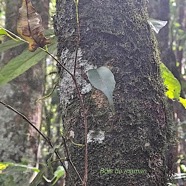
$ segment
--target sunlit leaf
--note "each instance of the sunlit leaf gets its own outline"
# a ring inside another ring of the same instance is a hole
[[[23,51],[21,54],[14,58],[9,61],[8,64],[7,64],[0,69],[0,85],[1,85],[5,84],[23,73],[33,66],[35,65],[40,61],[47,56],[47,53],[39,49],[38,50],[34,52],[30,52],[27,50]],[[57,45],[55,41],[54,44],[50,45],[48,49],[53,52],[56,49]]]
[[[10,164],[9,163],[1,162],[0,163],[0,171],[1,171],[7,168]]]
[[[181,86],[179,82],[169,70],[162,62],[160,65],[161,75],[163,79],[163,82],[167,90],[166,92],[166,96],[171,99],[175,99],[179,100],[180,96],[181,88]]]
[[[2,28],[0,28],[0,35],[7,35],[7,32]]]
[[[57,170],[54,172],[54,176],[55,180],[52,185],[56,185],[55,184],[59,179],[65,175],[65,171],[63,167],[62,166],[58,166]]]
[[[100,90],[105,94],[108,99],[110,105],[112,109],[114,109],[113,98],[113,93],[115,86],[116,83],[114,77],[113,73],[106,67],[101,67],[97,69],[92,69],[88,71],[88,78],[90,82],[96,89]]]
[[[180,97],[179,100],[179,101],[184,107],[186,110],[186,99]]]
[[[167,21],[158,20],[150,18],[148,21],[149,24],[152,29],[158,34],[161,29],[167,24]]]
[[[40,172],[40,170],[38,168],[27,165],[17,164],[12,164],[12,166],[24,168],[29,169],[35,172]]]
[[[14,37],[12,37],[16,35],[14,34],[8,30],[1,26],[0,27],[0,35],[5,35],[9,37],[15,41],[19,41]]]
[[[181,164],[180,167],[182,171],[182,172],[186,173],[186,166],[183,164]]]
[[[0,162],[0,171],[2,171],[8,167],[15,167],[19,168],[16,170],[19,170],[20,167],[21,168],[29,169],[35,172],[39,172],[40,170],[35,167],[34,167],[27,165],[20,164],[9,162]],[[15,170],[17,169],[13,169]]]

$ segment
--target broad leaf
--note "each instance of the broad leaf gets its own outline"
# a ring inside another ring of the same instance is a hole
[[[179,101],[184,107],[186,110],[186,99],[185,99],[181,97],[180,98],[181,86],[179,82],[169,70],[162,62],[160,65],[161,75],[163,79],[164,86],[167,88],[166,95],[169,99],[175,99]]]
[[[96,89],[100,90],[105,94],[108,99],[110,105],[112,109],[113,110],[114,110],[113,97],[113,93],[115,86],[116,83],[114,77],[113,73],[106,67],[101,67],[97,69],[92,69],[88,71],[88,78],[90,82]]]
[[[0,85],[1,85],[5,84],[23,73],[33,66],[37,64],[40,61],[47,56],[47,53],[46,53],[40,49],[38,49],[38,50],[34,52],[30,52],[27,50],[23,51],[21,54],[9,61],[7,65],[3,66],[0,70]],[[50,45],[48,49],[50,50],[48,51],[53,51],[55,50],[57,46],[56,42],[53,43],[55,44]]]
[[[160,65],[161,75],[163,79],[163,82],[166,88],[167,88],[166,95],[167,97],[171,99],[175,99],[179,100],[180,96],[181,88],[181,86],[179,82],[169,70],[162,62]]]
[[[148,21],[149,24],[152,29],[158,34],[161,29],[167,24],[167,21],[158,20],[150,18]]]

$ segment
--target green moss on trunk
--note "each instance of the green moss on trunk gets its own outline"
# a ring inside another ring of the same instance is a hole
[[[88,186],[99,185],[120,186],[127,185],[152,185],[166,185],[167,175],[165,155],[170,135],[169,124],[170,126],[170,119],[166,107],[166,102],[159,72],[159,55],[157,51],[157,46],[154,35],[147,22],[146,0],[133,0],[125,1],[115,0],[97,1],[81,0],[79,6],[81,38],[80,45],[81,55],[78,59],[78,68],[82,61],[86,61],[88,65],[103,66],[108,66],[114,74],[116,81],[116,88],[114,92],[114,99],[116,112],[113,116],[109,109],[106,98],[97,91],[93,90],[84,96],[87,101],[88,111],[88,120],[89,130],[100,130],[105,132],[105,138],[103,143],[91,142],[88,147],[89,159],[89,167]],[[68,63],[72,57],[72,53],[75,49],[74,35],[76,30],[75,7],[73,1],[69,2],[58,0],[57,5],[56,30],[59,40],[58,54],[61,58],[61,61]],[[78,103],[76,98],[69,100],[70,106],[64,107],[68,113],[64,117],[64,122],[67,129],[75,132],[75,141],[82,144],[84,140],[84,128]],[[84,171],[84,149],[69,145],[73,161],[82,176]],[[70,173],[73,179],[67,179],[67,185],[80,185],[77,176],[70,167]],[[61,95],[63,95],[63,91],[70,88],[64,86],[63,82],[65,78],[64,73],[61,85]],[[68,51],[66,55],[64,57],[64,51]]]

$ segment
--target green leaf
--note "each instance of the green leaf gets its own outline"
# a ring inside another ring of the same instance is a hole
[[[63,167],[62,166],[58,166],[57,170],[54,172],[54,176],[55,180],[52,185],[56,185],[55,184],[59,179],[65,175],[65,171]]]
[[[161,29],[167,24],[167,21],[158,20],[150,18],[148,21],[149,24],[152,29],[158,34]]]
[[[17,164],[12,164],[12,166],[23,168],[29,169],[35,172],[40,172],[40,170],[38,168],[27,165]]]
[[[175,99],[179,100],[180,96],[181,88],[181,86],[179,82],[169,70],[162,62],[160,65],[160,67],[161,75],[163,79],[163,82],[166,88],[167,88],[166,95],[167,97],[171,99]]]
[[[180,97],[179,100],[179,101],[184,107],[186,110],[186,99]]]
[[[5,31],[3,28],[2,28],[0,28],[0,35],[7,35],[6,29]]]
[[[181,163],[180,168],[182,171],[182,172],[186,173],[186,167],[183,163],[182,165]]]
[[[43,176],[46,170],[46,167],[44,167],[37,175],[34,179],[29,185],[30,186],[35,186],[39,185],[39,182],[40,184],[43,178]]]
[[[8,62],[8,64],[7,64],[0,69],[0,85],[3,85],[7,83],[18,76],[22,74],[30,68],[35,65],[48,55],[41,49],[37,49],[35,52],[31,52],[27,50],[24,51],[19,55]],[[55,44],[50,45],[48,49],[50,50],[48,51],[53,51],[55,50],[57,46],[56,42],[53,43]]]
[[[7,50],[15,47],[21,45],[25,43],[23,41],[19,41],[15,42],[14,40],[9,40],[5,42],[4,41],[1,45],[0,43],[0,52],[3,52]]]
[[[97,69],[92,69],[88,71],[88,78],[91,84],[97,89],[102,91],[106,96],[107,97],[112,110],[114,110],[113,97],[113,92],[115,88],[115,84],[116,84],[113,73],[106,67],[101,67]]]
[[[0,171],[1,171],[7,168],[10,164],[11,163],[1,162],[0,163]]]
[[[0,185],[3,186],[19,186],[15,183],[13,175],[0,174]]]
[[[35,167],[30,166],[28,165],[20,164],[9,162],[0,162],[0,171],[1,171],[7,168],[8,167],[12,166],[13,167],[18,167],[28,169],[30,169],[35,172],[39,172],[40,170]]]
[[[0,35],[6,35],[12,39],[7,41],[6,41],[0,44],[0,52],[3,52],[7,50],[23,44],[28,42],[25,41],[21,38],[15,34],[4,28],[0,26]],[[45,30],[45,35],[48,37],[53,37],[54,35],[54,30],[52,29],[49,29]],[[15,37],[12,37],[13,36]]]
[[[0,35],[5,35],[16,41],[19,41],[16,39],[19,39],[16,35],[5,28],[1,26],[0,27]],[[14,37],[13,38],[13,36],[14,36]],[[16,37],[16,38],[15,39],[15,37]]]

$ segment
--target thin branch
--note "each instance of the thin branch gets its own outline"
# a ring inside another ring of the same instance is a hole
[[[84,109],[83,111],[84,119],[84,124],[85,130],[84,128],[85,142],[85,161],[84,159],[85,163],[85,169],[84,172],[85,170],[84,175],[84,185],[86,186],[87,185],[88,173],[88,146],[87,139],[88,127],[87,114],[87,110]]]
[[[87,114],[87,110],[85,108],[84,100],[81,94],[78,86],[76,86],[77,88],[78,93],[80,101],[80,105],[83,111],[83,117],[84,129],[84,133],[85,141],[84,139],[85,145],[85,150],[84,165],[85,163],[84,172],[84,176],[83,183],[82,181],[83,186],[87,186],[88,172],[88,145],[87,141],[88,127]],[[79,5],[79,0],[75,0],[76,12],[77,31],[78,36],[76,46],[75,56],[74,65],[74,78],[76,74],[77,63],[78,57],[78,51],[80,40],[80,33],[79,10],[78,3]],[[76,78],[74,82],[76,85]]]
[[[58,59],[57,60],[55,56],[54,56],[46,50],[42,48],[41,49],[54,59],[57,63],[57,64],[63,68],[71,77],[74,82],[77,92],[80,102],[80,105],[83,110],[84,106],[84,103],[83,98],[81,94],[80,90],[78,86],[78,84],[75,77],[64,65],[60,63]]]
[[[78,54],[79,44],[79,38],[76,40],[78,40],[76,46],[75,53],[74,66],[74,75],[73,73],[74,77],[76,75],[77,63]]]
[[[0,100],[0,104],[4,105],[6,107],[14,112],[20,116],[35,129],[44,139],[49,145],[50,147],[54,149],[54,147],[49,138],[47,137],[38,129],[37,128],[26,116],[11,106],[1,101]],[[61,158],[56,148],[54,151],[54,152],[58,158],[66,173],[66,174],[68,173],[66,168],[64,164],[61,159]]]
[[[70,161],[70,163],[74,169],[76,173],[82,182],[84,186],[86,186],[87,181],[88,167],[88,154],[87,137],[88,127],[86,114],[84,102],[83,97],[79,88],[77,81],[75,77],[75,75],[73,75],[63,64],[62,65],[58,59],[46,50],[40,47],[40,48],[55,60],[59,66],[61,66],[71,77],[75,85],[75,86],[80,103],[80,107],[82,108],[83,112],[84,123],[85,131],[85,172],[84,179],[83,181],[79,174],[72,161]]]
[[[73,80],[75,78],[71,72],[62,64],[60,63],[58,59],[56,59],[56,57],[51,54],[51,53],[44,49],[45,48],[40,47],[40,49],[47,53],[51,58],[52,56],[52,60],[53,58],[57,63],[59,65],[72,77]]]
[[[73,168],[77,175],[81,181],[82,182],[84,181],[82,179],[74,164],[71,159],[68,148],[66,142],[65,138],[64,137],[63,135],[62,137],[63,141],[66,153],[67,157],[67,161],[69,161],[69,162]]]
[[[76,16],[77,30],[77,36],[78,34],[77,39],[76,48],[75,53],[74,68],[74,75],[75,77],[77,66],[77,59],[79,46],[80,38],[80,31],[79,16],[79,9],[78,5],[79,1],[76,0],[75,2],[76,12]]]

